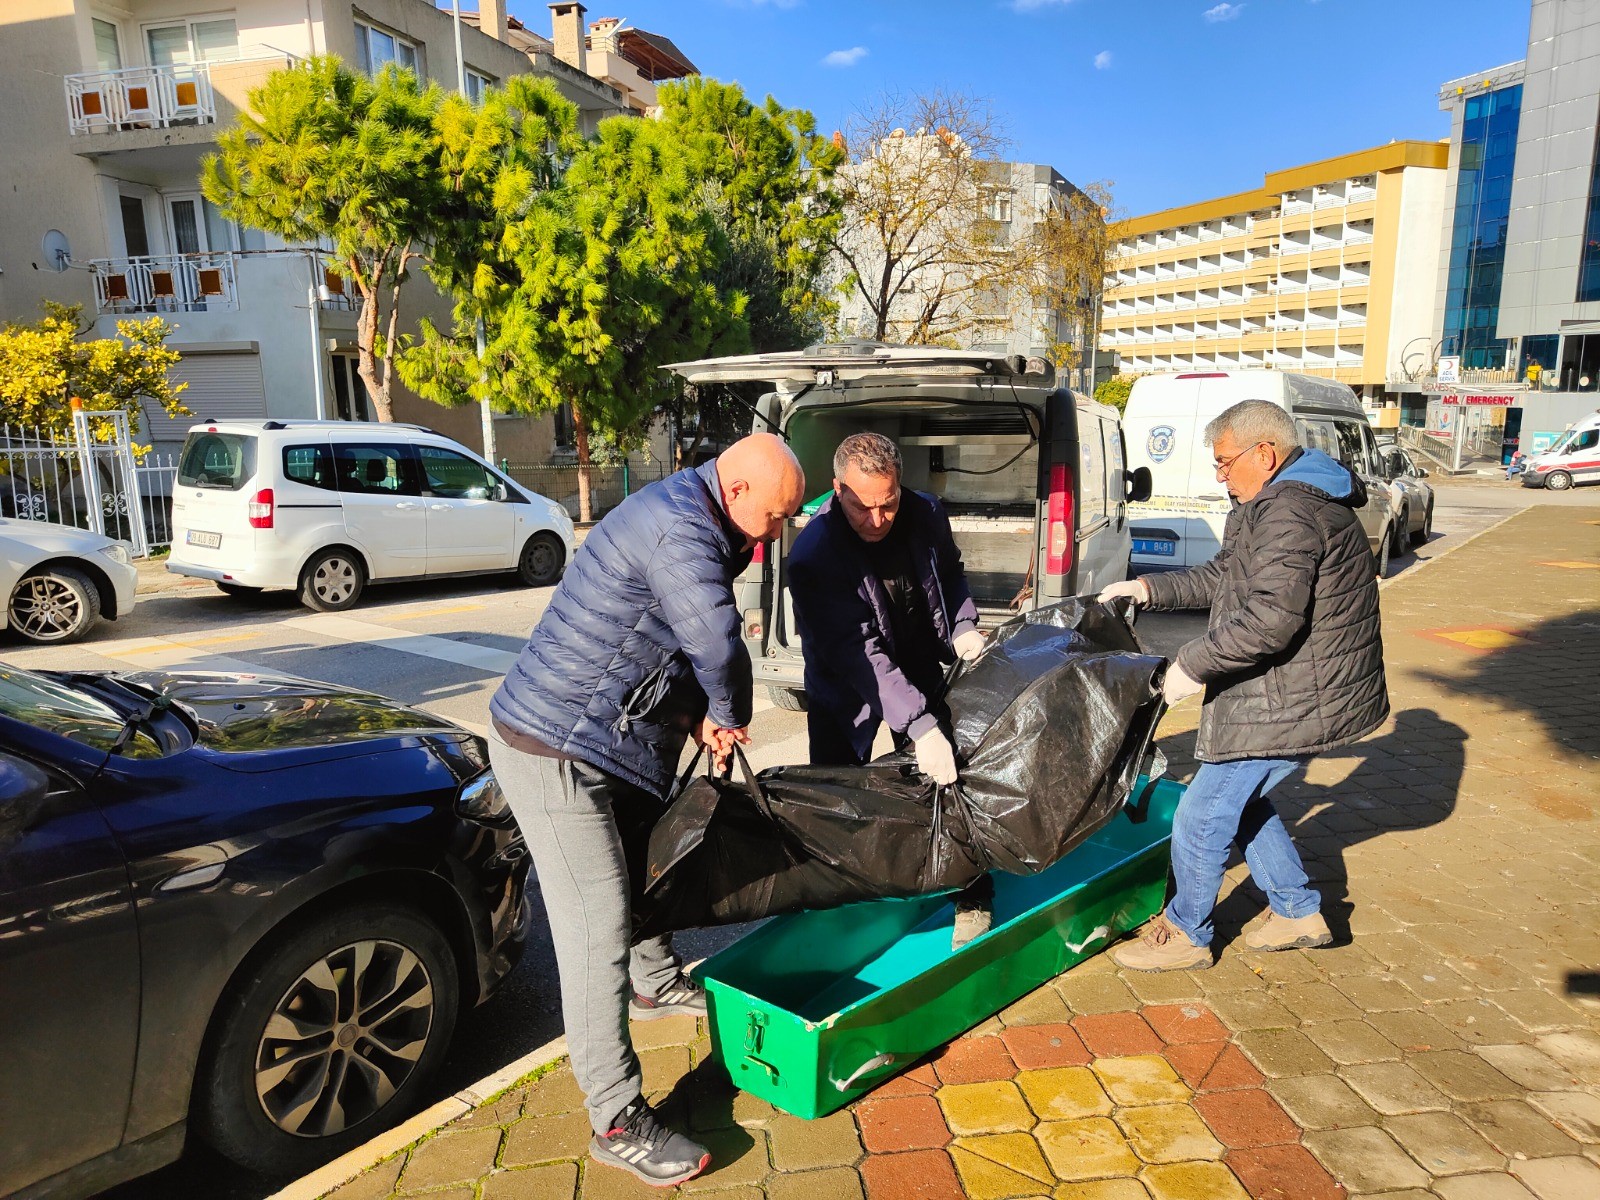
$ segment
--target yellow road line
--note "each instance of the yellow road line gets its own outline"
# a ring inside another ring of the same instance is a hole
[[[419,619],[467,612],[484,610],[487,606],[479,604],[464,605],[431,609],[414,612],[394,614],[382,614],[383,619],[392,620],[404,620]]]
[[[129,648],[123,651],[124,654],[146,654],[170,650],[175,646],[187,648],[194,648],[225,643],[252,640],[261,637],[261,633],[247,633],[186,640],[174,638],[166,638],[155,644]]]

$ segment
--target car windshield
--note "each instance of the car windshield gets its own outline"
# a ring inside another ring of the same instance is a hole
[[[0,716],[4,716],[99,750],[110,751],[124,730],[131,707],[125,710],[113,705],[109,700],[84,689],[39,674],[0,665]],[[141,730],[123,745],[121,754],[134,758],[161,757],[161,747]]]

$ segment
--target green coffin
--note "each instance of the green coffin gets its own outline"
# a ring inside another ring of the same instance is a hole
[[[775,918],[700,966],[695,975],[707,988],[714,1052],[738,1087],[798,1117],[813,1118],[837,1110],[1147,920],[1159,910],[1165,896],[1172,817],[1184,787],[1164,779],[1151,784],[1141,777],[1133,792],[1136,802],[1051,868],[1033,877],[995,874],[994,925],[989,933],[954,952],[949,948],[955,908],[949,896],[877,901]]]

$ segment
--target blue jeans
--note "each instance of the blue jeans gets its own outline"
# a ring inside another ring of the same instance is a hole
[[[1218,896],[1231,843],[1241,846],[1251,875],[1266,894],[1273,911],[1287,918],[1303,918],[1320,911],[1320,895],[1307,886],[1308,878],[1298,854],[1267,793],[1303,765],[1299,759],[1250,759],[1200,766],[1179,803],[1174,822],[1170,856],[1177,890],[1164,915],[1198,946],[1208,946],[1214,937],[1211,918]]]

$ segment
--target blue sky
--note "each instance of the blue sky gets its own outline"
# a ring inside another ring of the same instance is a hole
[[[851,111],[886,90],[914,91],[941,85],[990,99],[1013,143],[1010,158],[1051,164],[1073,181],[1112,180],[1119,210],[1134,215],[1259,186],[1263,173],[1399,139],[1446,137],[1449,123],[1435,101],[1440,82],[1524,57],[1529,16],[1526,0],[1128,0],[620,0],[613,9],[595,0],[586,17],[620,16],[632,25],[671,37],[707,76],[736,80],[758,98],[771,92],[785,105],[810,108],[825,132],[844,124]],[[510,11],[547,36],[551,20],[545,3],[510,0]]]

